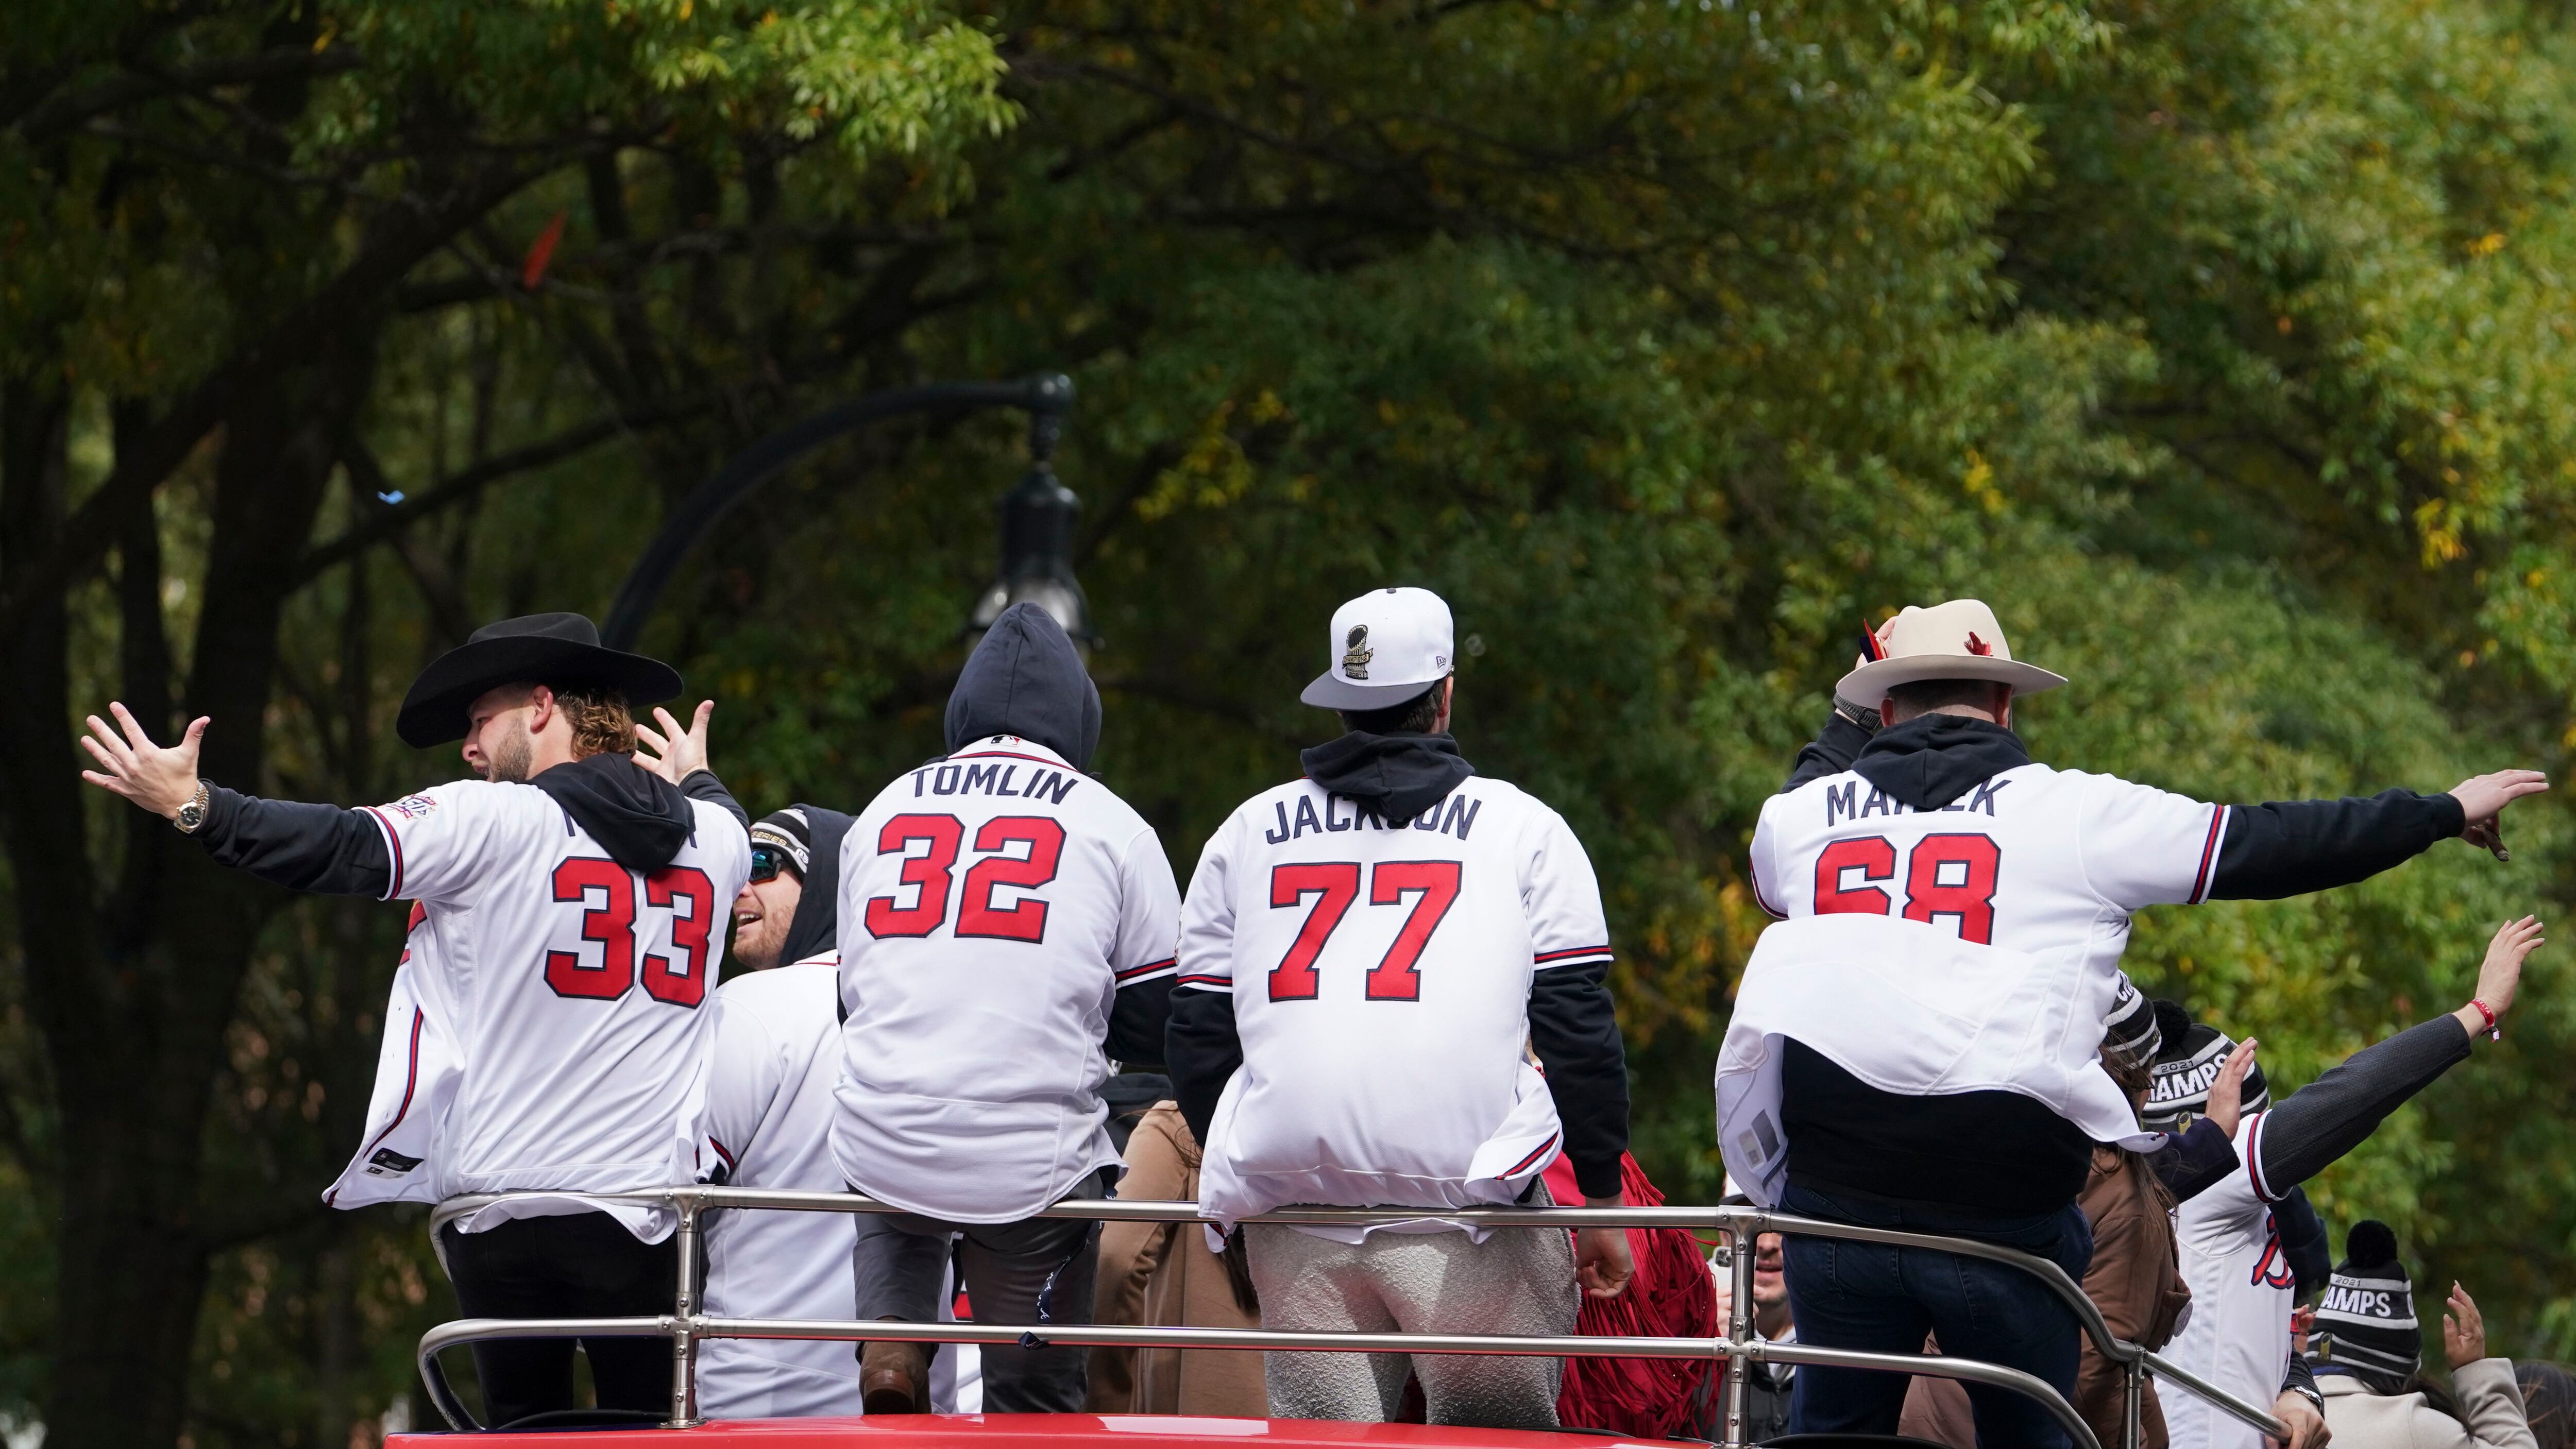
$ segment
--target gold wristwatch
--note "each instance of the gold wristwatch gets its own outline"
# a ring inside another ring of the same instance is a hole
[[[194,794],[189,801],[182,805],[174,818],[173,824],[182,834],[192,834],[202,826],[209,810],[210,800],[210,786],[201,779]]]

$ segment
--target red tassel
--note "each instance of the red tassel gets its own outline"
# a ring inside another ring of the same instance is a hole
[[[1628,1236],[1636,1271],[1626,1292],[1614,1299],[1583,1298],[1576,1331],[1583,1336],[1715,1337],[1718,1331],[1714,1283],[1708,1263],[1689,1232],[1679,1229],[1630,1229]],[[1710,1361],[1578,1357],[1568,1359],[1557,1408],[1563,1425],[1659,1439],[1687,1430],[1714,1365]],[[1657,1206],[1666,1201],[1631,1156],[1623,1156],[1623,1187],[1631,1206]]]
[[[564,233],[568,212],[558,211],[534,241],[523,260],[522,283],[525,289],[533,291],[539,284]]]

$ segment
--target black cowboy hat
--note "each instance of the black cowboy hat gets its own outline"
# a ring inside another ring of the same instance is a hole
[[[403,742],[420,749],[464,739],[470,723],[467,712],[474,700],[495,687],[516,683],[543,683],[551,688],[590,687],[618,691],[630,705],[648,705],[676,698],[684,687],[678,671],[654,659],[603,647],[593,621],[577,613],[547,613],[503,620],[474,631],[466,643],[436,658],[412,684],[397,715],[396,730]]]

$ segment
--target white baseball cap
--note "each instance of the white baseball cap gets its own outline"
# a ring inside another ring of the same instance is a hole
[[[1368,592],[1340,606],[1333,614],[1329,644],[1330,667],[1303,690],[1300,701],[1310,705],[1346,711],[1377,710],[1404,703],[1451,674],[1454,655],[1452,612],[1439,596],[1425,588],[1393,587]]]

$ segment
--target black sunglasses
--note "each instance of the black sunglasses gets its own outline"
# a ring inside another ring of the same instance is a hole
[[[774,879],[784,870],[792,870],[792,859],[784,849],[770,844],[755,844],[752,850],[749,882],[758,883]]]

